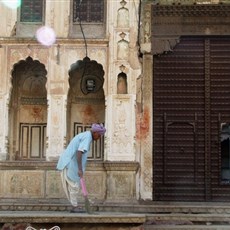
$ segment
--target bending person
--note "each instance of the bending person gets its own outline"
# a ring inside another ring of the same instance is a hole
[[[92,140],[98,140],[106,131],[105,127],[101,124],[92,124],[90,131],[86,131],[78,134],[72,139],[67,147],[60,157],[57,165],[57,169],[61,171],[61,178],[64,190],[67,197],[73,207],[70,211],[74,213],[84,212],[81,207],[79,207],[77,199],[80,189],[80,178],[83,177],[84,172],[85,172],[88,154]]]

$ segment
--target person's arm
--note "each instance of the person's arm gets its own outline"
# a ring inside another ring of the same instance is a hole
[[[77,156],[78,170],[78,174],[81,179],[83,177],[82,162],[82,154],[84,154],[80,151],[77,152]]]

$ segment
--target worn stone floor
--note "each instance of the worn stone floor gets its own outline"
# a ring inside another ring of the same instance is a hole
[[[18,205],[10,205],[0,203],[0,230],[75,230],[79,229],[84,230],[134,230],[163,229],[167,230],[171,229],[186,230],[197,230],[201,229],[206,230],[230,230],[230,203],[173,203],[169,202],[159,203],[155,202],[153,203],[146,203],[134,205],[125,204],[103,205],[95,207],[92,214],[83,213],[77,214],[69,212],[68,208],[62,207],[49,207],[54,210],[46,210],[47,207],[38,205],[33,207]]]

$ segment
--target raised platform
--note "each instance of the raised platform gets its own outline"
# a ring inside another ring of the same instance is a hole
[[[230,203],[188,203],[154,202],[145,202],[141,204],[99,204],[92,206],[94,213],[90,214],[85,213],[79,214],[74,214],[69,212],[70,207],[63,205],[55,206],[55,204],[51,205],[39,204],[30,205],[16,204],[1,204],[0,219],[0,229],[4,230],[4,224],[10,224],[13,226],[20,223],[29,226],[29,225],[36,229],[49,229],[56,225],[60,227],[61,230],[69,230],[82,229],[86,230],[90,229],[105,230],[107,229],[112,230],[133,230],[156,229],[183,229],[187,230],[191,229],[220,230],[230,229]]]

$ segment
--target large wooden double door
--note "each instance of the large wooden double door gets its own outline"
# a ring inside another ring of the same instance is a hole
[[[160,201],[230,201],[230,123],[230,37],[182,37],[180,41],[175,47],[173,51],[162,55],[154,56],[153,104],[153,199]]]

